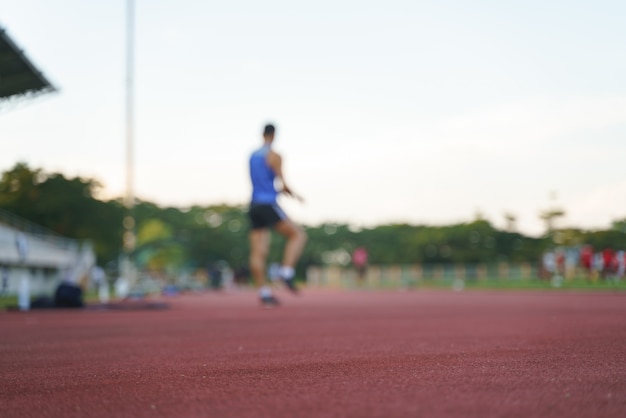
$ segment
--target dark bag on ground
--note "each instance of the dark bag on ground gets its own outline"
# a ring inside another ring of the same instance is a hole
[[[83,301],[82,288],[74,284],[70,283],[61,283],[57,288],[55,294],[55,298],[54,302],[56,307],[75,308],[83,307],[84,305]]]

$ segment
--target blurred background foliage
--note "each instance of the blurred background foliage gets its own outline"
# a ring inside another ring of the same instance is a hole
[[[531,237],[514,231],[497,229],[487,220],[478,215],[470,222],[439,226],[427,225],[392,224],[360,229],[351,225],[330,223],[305,227],[310,237],[299,266],[300,270],[309,265],[332,264],[348,264],[354,248],[361,246],[368,248],[370,264],[453,263],[467,263],[509,261],[513,262],[538,261],[544,251],[557,245],[574,246],[589,244],[598,249],[609,247],[617,249],[626,247],[626,219],[618,220],[608,230],[548,229],[543,237]],[[120,199],[104,201],[96,197],[101,185],[95,180],[76,177],[68,178],[59,173],[49,173],[31,168],[26,163],[18,163],[12,168],[2,173],[0,180],[0,208],[36,223],[67,237],[90,240],[94,245],[99,265],[115,263],[122,251],[123,220],[127,210]],[[246,207],[225,205],[195,206],[188,208],[162,207],[150,202],[137,201],[132,213],[136,222],[137,243],[135,259],[140,268],[158,270],[205,267],[218,261],[225,261],[235,269],[247,266],[248,252]],[[283,240],[275,235],[272,242],[270,259],[279,263]],[[506,214],[508,221],[514,220],[514,215]]]

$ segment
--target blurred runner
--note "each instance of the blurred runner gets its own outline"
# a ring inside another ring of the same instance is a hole
[[[266,260],[269,252],[272,228],[285,237],[287,241],[284,250],[282,264],[279,271],[279,276],[293,293],[298,293],[294,280],[296,264],[301,254],[307,239],[306,234],[302,228],[291,221],[277,203],[277,197],[280,192],[299,199],[286,184],[282,170],[282,161],[281,156],[271,149],[275,136],[275,127],[271,124],[264,126],[262,147],[253,152],[249,160],[250,175],[253,189],[249,213],[251,228],[249,236],[251,248],[250,259],[250,266],[252,275],[259,290],[260,301],[265,306],[276,306],[280,303],[273,294],[266,278]],[[276,189],[276,179],[280,184],[280,188]]]
[[[357,273],[357,277],[359,284],[363,284],[366,274],[367,270],[368,258],[368,253],[365,247],[358,247],[353,251],[352,258],[352,262],[355,268]]]

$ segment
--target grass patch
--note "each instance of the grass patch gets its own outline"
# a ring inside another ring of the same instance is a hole
[[[478,280],[469,280],[464,282],[465,289],[470,290],[543,290],[547,291],[562,290],[601,291],[626,291],[626,281],[602,281],[592,282],[582,279],[563,280],[559,282],[554,282],[536,279],[530,280],[517,280],[511,279],[505,280],[497,278]],[[422,280],[414,287],[432,287],[441,288],[452,287],[454,281],[450,280],[445,281],[427,280]]]
[[[18,302],[18,300],[17,296],[7,295],[4,295],[0,296],[0,310],[3,310],[11,306],[17,306]]]
[[[10,307],[18,307],[18,295],[0,295],[0,311],[5,310]],[[86,303],[92,303],[98,301],[98,293],[95,291],[90,291],[83,294],[83,301]],[[31,295],[31,302],[36,298],[43,295]],[[53,295],[47,295],[51,297]]]

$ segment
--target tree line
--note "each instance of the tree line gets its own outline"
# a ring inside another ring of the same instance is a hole
[[[370,264],[455,263],[470,263],[506,261],[517,262],[527,261],[536,262],[547,249],[560,245],[575,246],[589,243],[595,248],[626,248],[626,219],[615,221],[611,229],[603,230],[562,229],[550,231],[541,237],[531,237],[517,232],[498,229],[485,219],[478,218],[468,222],[442,226],[401,224],[390,224],[356,230],[352,225],[332,223],[305,227],[309,236],[309,241],[300,262],[299,268],[330,263],[348,264],[353,249],[360,246],[368,248]],[[99,265],[114,266],[123,251],[123,219],[128,213],[122,199],[102,200],[96,197],[101,186],[97,180],[77,177],[69,178],[61,173],[49,173],[21,162],[1,174],[0,183],[0,208],[45,227],[66,237],[92,241]],[[139,268],[173,272],[186,268],[200,268],[222,260],[234,267],[246,267],[249,251],[247,237],[248,225],[245,206],[220,205],[194,206],[188,208],[162,207],[154,203],[138,200],[132,211],[136,226],[136,248],[132,255]],[[270,259],[279,261],[283,240],[277,236],[272,241]]]

